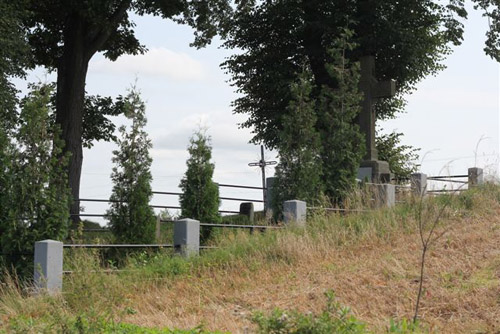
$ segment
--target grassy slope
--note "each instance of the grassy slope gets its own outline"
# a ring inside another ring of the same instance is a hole
[[[128,271],[118,275],[98,274],[76,274],[65,280],[65,294],[57,298],[27,296],[15,289],[7,287],[0,292],[0,320],[4,325],[22,320],[20,325],[49,330],[57,324],[84,314],[86,319],[113,319],[146,327],[193,328],[202,322],[207,329],[242,333],[255,328],[249,318],[257,310],[269,312],[276,307],[316,313],[322,310],[325,303],[324,292],[332,289],[341,303],[350,306],[354,314],[375,332],[384,332],[390,319],[411,318],[418,282],[420,247],[414,215],[416,204],[407,204],[394,209],[349,216],[318,216],[311,219],[310,228],[252,236],[246,234],[228,235],[220,243],[223,249],[209,252],[188,262],[166,256],[140,256],[127,267]],[[453,200],[440,229],[449,229],[429,253],[421,312],[423,326],[430,332],[455,333],[494,333],[500,329],[500,189],[492,188],[469,192]],[[95,269],[88,256],[76,255],[69,261],[75,268]],[[425,209],[431,218],[443,199],[435,199]]]

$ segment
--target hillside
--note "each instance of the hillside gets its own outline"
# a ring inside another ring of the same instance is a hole
[[[83,317],[87,324],[105,320],[153,328],[193,328],[201,324],[209,331],[221,330],[236,333],[252,333],[258,329],[252,317],[259,310],[266,314],[277,308],[317,314],[325,308],[325,292],[333,290],[339,303],[350,307],[353,315],[364,324],[369,332],[386,333],[391,320],[412,319],[419,280],[421,246],[415,217],[419,202],[410,202],[394,209],[345,216],[337,215],[318,215],[309,219],[309,227],[305,230],[289,230],[255,235],[226,233],[220,236],[219,249],[207,251],[198,258],[187,261],[167,255],[138,255],[119,274],[89,273],[95,266],[90,255],[70,254],[72,266],[83,270],[65,279],[65,293],[59,297],[31,297],[9,285],[2,287],[0,307],[1,324],[6,332],[31,329],[37,332],[57,330],[61,323]],[[422,332],[457,333],[500,333],[500,190],[496,187],[487,187],[453,197],[437,230],[445,233],[430,250],[426,264],[423,299],[420,312]],[[440,197],[426,200],[424,217],[431,219],[447,199]]]

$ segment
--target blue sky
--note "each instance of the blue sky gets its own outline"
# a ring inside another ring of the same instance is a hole
[[[247,142],[251,137],[250,130],[237,128],[246,118],[241,115],[233,115],[230,104],[237,96],[227,82],[229,77],[218,67],[232,52],[221,48],[217,39],[209,47],[199,50],[188,47],[194,36],[190,28],[152,17],[135,17],[137,38],[151,51],[142,56],[123,56],[114,64],[97,55],[91,60],[87,82],[87,91],[92,94],[116,96],[125,93],[137,79],[137,84],[147,105],[148,131],[153,142],[153,189],[161,191],[175,191],[185,170],[186,150],[190,136],[200,125],[205,126],[212,137],[214,162],[216,166],[214,179],[218,182],[260,186],[260,170],[246,165],[259,159],[260,148]],[[404,143],[421,148],[421,171],[430,174],[464,174],[473,164],[498,174],[499,157],[499,66],[482,52],[488,21],[472,9],[466,25],[465,41],[446,61],[447,68],[435,77],[429,77],[420,83],[416,92],[408,97],[407,112],[396,119],[379,124],[385,133],[396,130],[405,134]],[[98,143],[90,150],[85,150],[81,189],[81,198],[108,198],[112,187],[110,179],[112,151],[116,145],[109,143]],[[223,188],[220,196],[232,197],[261,198],[261,192]],[[31,74],[27,81],[54,80],[54,76],[45,74],[40,68]],[[161,205],[176,205],[177,198],[156,196],[153,203]],[[102,213],[106,205],[90,204],[86,205],[87,213]],[[222,209],[237,210],[238,203],[222,202]],[[275,159],[276,153],[267,151],[267,158]],[[123,124],[125,119],[117,117],[117,124]],[[19,88],[26,84],[18,81]],[[270,167],[268,175],[274,174]]]

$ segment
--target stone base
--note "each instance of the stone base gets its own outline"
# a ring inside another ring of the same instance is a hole
[[[361,162],[360,168],[357,176],[365,176],[364,178],[369,175],[371,169],[371,178],[370,182],[377,183],[391,183],[392,174],[391,174],[388,162],[376,160],[368,160]]]

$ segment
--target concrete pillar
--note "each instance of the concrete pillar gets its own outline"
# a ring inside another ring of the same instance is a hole
[[[482,168],[473,167],[468,169],[468,183],[469,187],[473,187],[476,186],[481,185],[484,183],[483,170]]]
[[[410,180],[413,193],[418,196],[422,196],[426,195],[427,189],[427,174],[421,173],[413,173],[415,174],[411,174]]]
[[[306,222],[307,207],[306,202],[297,200],[291,200],[283,202],[283,215],[285,224],[289,225],[293,225],[302,227],[305,226]]]
[[[273,191],[274,183],[276,179],[275,177],[270,177],[266,179],[266,200],[265,198],[266,204],[265,202],[267,210],[266,215],[269,211],[269,213],[273,213],[271,211],[272,207],[271,206],[273,199]]]
[[[395,206],[396,202],[396,193],[395,189],[396,189],[395,185],[391,184],[382,184],[380,185],[381,203],[382,205],[387,207],[391,207]]]
[[[249,222],[254,222],[254,206],[252,202],[245,202],[240,204],[239,213],[240,215],[244,215],[248,217],[249,218]]]
[[[183,219],[175,221],[174,226],[174,246],[177,253],[184,257],[187,257],[195,255],[199,255],[200,239],[200,222],[196,220],[190,219]]]
[[[63,243],[58,241],[50,240],[45,240],[41,241],[35,242],[34,260],[34,281],[35,289],[39,292],[45,291],[51,294],[59,293],[62,291],[63,269]]]
[[[161,214],[158,214],[156,218],[155,234],[155,238],[157,243],[160,243],[161,235]]]

